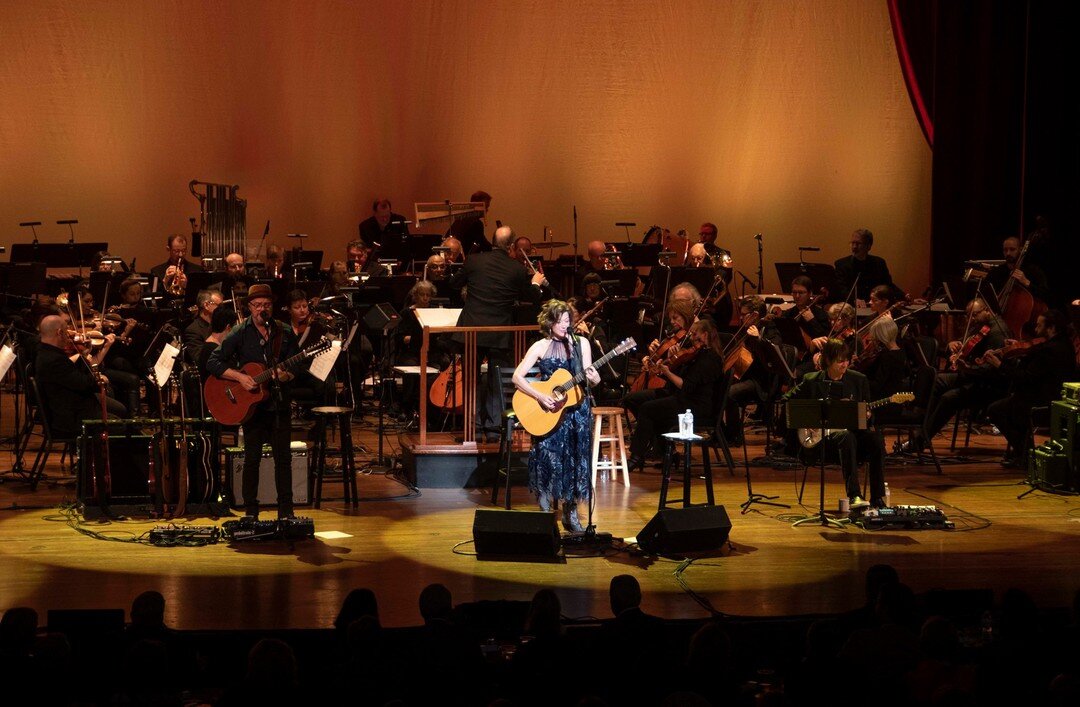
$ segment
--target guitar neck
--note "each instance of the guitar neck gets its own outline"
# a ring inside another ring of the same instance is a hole
[[[569,381],[558,387],[563,393],[584,381],[585,377],[584,369],[582,372],[577,374]],[[590,367],[598,369],[612,359],[621,353],[616,349],[612,349],[598,360],[593,362]]]
[[[258,384],[262,384],[271,378],[272,374],[275,369],[286,369],[302,361],[317,347],[304,350],[285,360],[274,367],[268,368],[254,377],[254,381]]]

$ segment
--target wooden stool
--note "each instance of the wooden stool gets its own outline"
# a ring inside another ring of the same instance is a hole
[[[327,438],[327,426],[337,422],[339,426],[339,442],[344,498],[346,505],[358,506],[358,496],[355,470],[352,453],[351,419],[353,408],[334,406],[313,407],[310,412],[316,417],[315,444],[312,455],[312,465],[315,481],[313,506],[319,509],[322,498],[322,486],[325,473],[326,455],[328,449]]]
[[[598,470],[609,470],[614,477],[621,470],[624,485],[629,486],[628,466],[622,419],[624,411],[621,407],[594,407],[592,411],[594,421],[591,466],[592,485],[595,489]],[[602,442],[608,444],[610,453],[608,461],[601,461],[600,456]],[[608,423],[608,435],[603,435],[603,429],[605,418]]]
[[[693,505],[704,505],[711,506],[715,505],[713,479],[707,446],[709,442],[708,438],[698,434],[688,437],[683,437],[676,433],[663,433],[665,443],[661,486],[658,510],[664,510],[668,505],[668,488],[671,474],[674,463],[673,459],[676,445],[682,444],[683,488],[683,507],[689,507]],[[707,501],[703,504],[690,504],[692,472],[691,468],[693,447],[695,443],[700,444],[703,452],[703,461],[706,495]]]

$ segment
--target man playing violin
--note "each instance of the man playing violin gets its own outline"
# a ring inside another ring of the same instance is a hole
[[[808,340],[827,335],[830,329],[830,323],[828,317],[822,308],[813,302],[814,298],[811,294],[812,281],[809,277],[802,275],[792,279],[791,293],[795,306],[783,312],[781,318],[796,321]]]
[[[964,341],[952,341],[948,343],[952,371],[939,373],[936,378],[930,402],[930,412],[924,433],[931,439],[961,410],[973,407],[982,407],[1002,397],[1006,391],[1006,383],[998,370],[987,363],[975,363],[976,358],[985,350],[1001,348],[1012,335],[1003,319],[991,310],[983,299],[977,297],[966,305],[966,312],[970,323]],[[925,448],[927,438],[918,433],[915,439],[900,446],[899,452],[913,452]]]
[[[72,360],[66,351],[76,346],[62,316],[53,314],[43,318],[39,326],[40,341],[35,360],[35,373],[42,397],[46,403],[53,434],[60,438],[73,438],[78,435],[83,419],[100,419],[102,413],[99,395],[99,383],[86,361]],[[125,417],[127,412],[125,406],[116,400],[106,397],[106,406],[110,418]]]
[[[986,351],[983,356],[984,363],[996,369],[1006,371],[1011,384],[1010,394],[990,404],[987,410],[988,416],[1010,443],[1013,452],[1001,460],[1004,466],[1014,468],[1027,468],[1030,416],[1032,407],[1048,405],[1058,394],[1065,377],[1075,369],[1076,351],[1069,336],[1066,316],[1060,310],[1049,310],[1037,317],[1035,333],[1040,342],[1025,348],[1013,348],[1021,355],[1008,359],[1010,345],[1017,347],[1017,342],[1008,339],[1002,349]]]

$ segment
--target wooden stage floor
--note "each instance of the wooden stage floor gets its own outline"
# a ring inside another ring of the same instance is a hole
[[[456,544],[470,540],[474,509],[489,506],[487,489],[425,489],[416,497],[363,501],[357,511],[347,511],[340,502],[325,503],[322,510],[297,509],[314,518],[317,531],[341,531],[347,538],[299,542],[293,549],[280,542],[188,548],[163,548],[93,539],[67,525],[56,508],[74,495],[71,488],[42,484],[35,494],[21,481],[0,483],[0,609],[29,604],[43,614],[49,608],[127,607],[142,590],[155,589],[166,595],[168,623],[182,629],[329,627],[346,593],[359,586],[376,591],[384,626],[418,624],[417,595],[425,584],[441,581],[451,589],[455,602],[490,599],[527,600],[541,586],[558,590],[566,617],[608,617],[607,588],[611,576],[630,572],[642,581],[646,610],[671,618],[704,618],[708,613],[679,582],[726,614],[769,616],[843,611],[862,603],[864,571],[874,563],[891,563],[916,593],[936,588],[1024,588],[1043,606],[1067,606],[1080,584],[1080,499],[1037,491],[1018,501],[1024,475],[996,464],[1004,443],[998,438],[980,434],[964,452],[971,461],[947,465],[940,477],[928,466],[887,466],[894,504],[935,504],[957,524],[954,531],[870,531],[790,525],[793,516],[815,511],[818,495],[812,469],[803,508],[794,503],[798,472],[752,467],[755,491],[778,495],[792,510],[758,506],[744,516],[738,510],[747,493],[741,466],[733,478],[721,466],[716,479],[717,502],[726,506],[732,522],[731,548],[696,561],[677,576],[678,563],[618,551],[603,557],[571,557],[563,564],[482,561],[453,551]],[[658,501],[659,471],[632,474],[630,487],[605,479],[597,490],[599,530],[632,538],[653,515]],[[385,476],[361,476],[358,486],[364,499],[400,497],[410,492],[400,482]],[[140,534],[156,525],[151,520],[88,524],[92,529],[119,540]],[[827,502],[834,507],[842,491],[838,468],[827,470]],[[373,432],[366,426],[355,430],[357,440],[374,449]],[[515,508],[532,508],[523,489],[516,490]],[[750,456],[761,453],[762,438],[751,434]],[[50,462],[49,476],[63,476],[55,462]],[[2,453],[0,468],[10,469],[10,456]],[[396,451],[397,435],[385,437]]]

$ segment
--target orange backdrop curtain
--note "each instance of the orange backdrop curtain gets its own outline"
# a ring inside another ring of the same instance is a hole
[[[579,210],[580,241],[622,238],[617,219],[694,230],[703,220],[718,223],[721,243],[734,251],[737,267],[752,276],[756,263],[753,233],[765,236],[766,288],[778,287],[770,261],[798,259],[797,245],[820,245],[822,261],[845,255],[851,229],[868,226],[877,234],[874,252],[887,257],[898,281],[911,291],[928,284],[930,153],[908,99],[885,1],[809,0],[804,2],[568,0],[349,2],[263,0],[78,2],[39,0],[0,7],[0,230],[6,244],[26,239],[17,222],[78,217],[81,240],[108,240],[116,253],[147,266],[163,259],[165,234],[184,231],[198,206],[186,188],[190,179],[237,184],[248,202],[249,235],[257,237],[266,218],[272,221],[271,241],[286,245],[285,232],[310,233],[309,246],[340,254],[376,195],[386,195],[400,213],[411,214],[413,201],[465,198],[477,188],[493,193],[493,215],[530,236],[551,225],[556,240],[570,239],[572,204]],[[66,232],[48,225],[41,240],[66,241]]]

